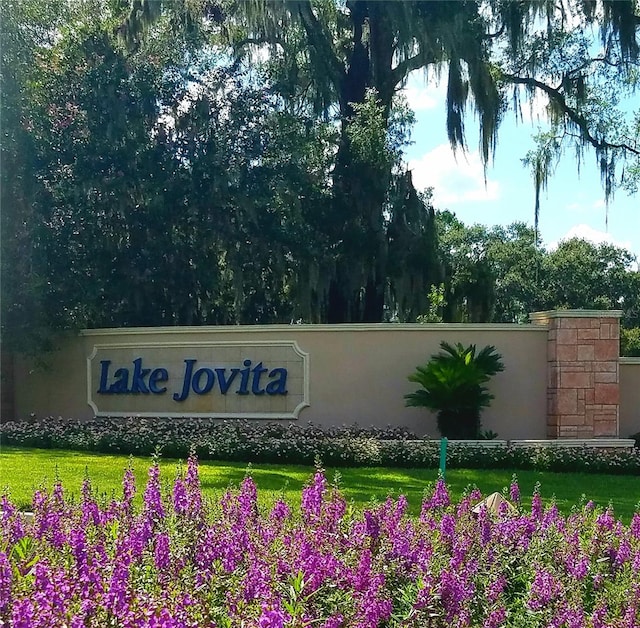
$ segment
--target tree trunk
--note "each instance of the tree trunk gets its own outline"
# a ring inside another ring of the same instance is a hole
[[[328,296],[327,319],[329,323],[348,322],[380,322],[383,318],[386,277],[386,263],[387,241],[383,213],[390,177],[390,170],[357,161],[352,154],[347,135],[349,121],[344,121],[343,126],[343,141],[338,152],[334,174],[333,202],[335,206],[335,215],[340,222],[336,225],[333,236],[337,246],[334,277],[331,282]]]
[[[334,277],[330,284],[327,308],[328,323],[353,322],[379,322],[383,319],[386,282],[386,265],[387,243],[383,212],[391,176],[391,165],[386,163],[382,154],[377,162],[359,160],[351,146],[349,131],[355,115],[353,103],[365,103],[368,88],[373,87],[380,98],[386,129],[391,104],[392,92],[380,89],[380,75],[384,66],[379,60],[372,65],[370,43],[366,47],[362,40],[363,26],[369,10],[365,3],[353,3],[351,13],[354,47],[340,89],[341,122],[342,128],[333,179],[333,192],[334,214],[340,222],[334,226],[333,238],[337,245]]]

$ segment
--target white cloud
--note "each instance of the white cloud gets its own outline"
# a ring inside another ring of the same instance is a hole
[[[442,144],[417,159],[409,161],[408,166],[412,172],[414,185],[419,189],[434,187],[434,204],[442,209],[451,204],[471,202],[487,202],[494,201],[500,198],[500,186],[497,181],[489,179],[485,183],[483,167],[478,150],[464,154],[459,150],[456,158],[449,144]]]
[[[444,103],[445,99],[443,90],[438,86],[431,87],[419,86],[414,84],[404,88],[403,92],[407,100],[409,106],[414,112],[434,109],[440,106]]]
[[[443,106],[446,101],[446,81],[441,79],[433,72],[414,71],[409,76],[406,85],[402,90],[402,92],[406,98],[409,106],[414,112],[431,110]]]
[[[607,243],[630,250],[632,250],[632,245],[630,241],[621,241],[617,240],[610,234],[606,232],[598,230],[586,224],[579,224],[570,228],[568,232],[560,240],[567,240],[573,238],[581,238],[596,244]],[[551,242],[548,248],[552,250],[557,248],[559,241]]]

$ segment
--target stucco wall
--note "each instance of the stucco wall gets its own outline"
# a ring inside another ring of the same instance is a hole
[[[545,328],[532,325],[465,325],[446,324],[424,325],[343,325],[168,328],[88,331],[65,342],[61,350],[52,356],[47,371],[34,369],[33,365],[17,362],[15,376],[16,384],[15,399],[17,415],[23,417],[29,414],[87,418],[94,415],[87,402],[87,360],[96,345],[148,343],[202,343],[214,341],[295,341],[309,356],[309,406],[301,411],[299,421],[329,426],[355,422],[364,426],[404,425],[422,434],[437,436],[434,416],[426,410],[405,407],[403,395],[417,388],[406,379],[417,365],[425,363],[439,349],[440,341],[474,343],[480,348],[487,344],[494,345],[503,358],[506,370],[494,377],[489,387],[496,396],[491,407],[483,415],[483,428],[496,431],[502,439],[525,438],[546,438],[546,387],[547,333]]]
[[[620,428],[619,432],[620,436],[624,438],[636,433],[640,432],[640,358],[620,358]]]

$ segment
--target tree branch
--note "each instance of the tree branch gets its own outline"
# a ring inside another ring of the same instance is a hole
[[[486,39],[491,39],[499,37],[505,32],[505,25],[506,24],[502,23],[498,31],[497,31],[493,33],[486,33],[483,37]]]
[[[436,58],[428,56],[426,51],[422,51],[411,57],[406,59],[398,64],[391,72],[391,76],[394,83],[394,87],[404,79],[410,72],[436,62]]]
[[[560,109],[567,117],[580,131],[582,139],[592,145],[596,150],[619,149],[627,151],[635,155],[640,155],[640,149],[629,144],[624,143],[616,144],[608,142],[604,139],[600,140],[593,136],[589,128],[587,119],[578,113],[567,104],[565,97],[558,88],[554,88],[532,77],[521,77],[514,75],[503,73],[502,78],[509,82],[539,89],[545,93],[558,105]]]
[[[567,72],[564,76],[571,76],[576,74],[587,68],[595,63],[603,63],[612,67],[620,67],[623,63],[613,61],[606,56],[592,58],[587,60],[579,66]]]
[[[345,75],[345,70],[341,62],[334,49],[332,42],[323,30],[321,25],[314,13],[309,2],[298,2],[297,6],[300,19],[308,38],[310,45],[315,48],[320,58],[326,62],[328,69],[332,76],[333,81],[336,86],[339,86]]]

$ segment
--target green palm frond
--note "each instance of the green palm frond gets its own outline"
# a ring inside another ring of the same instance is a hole
[[[466,437],[477,437],[480,427],[479,417],[481,410],[489,406],[494,397],[484,385],[495,374],[504,370],[504,365],[494,346],[487,346],[478,352],[474,344],[464,347],[460,342],[453,345],[444,341],[441,344],[441,352],[433,356],[427,364],[417,367],[415,372],[408,377],[409,381],[420,385],[421,389],[405,395],[406,405],[410,407],[425,407],[439,413],[438,423],[441,431],[447,431],[447,421],[456,421],[469,422],[470,430],[476,434]],[[466,432],[457,428],[451,432],[457,434]]]

